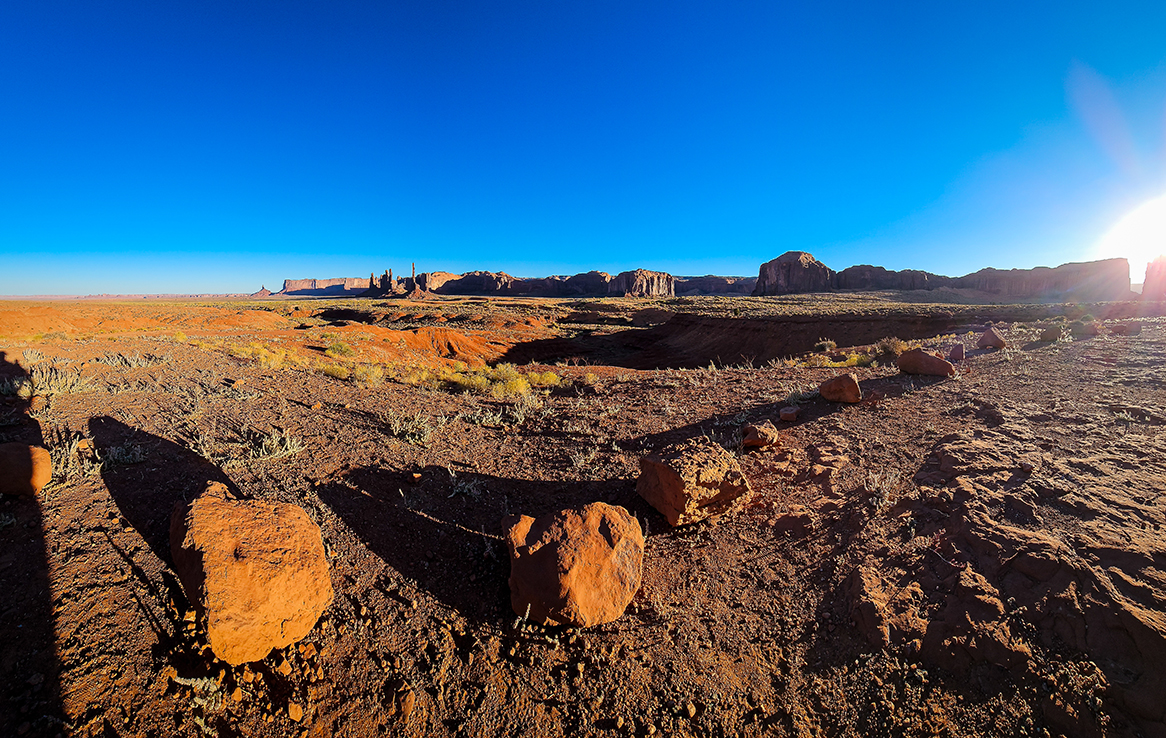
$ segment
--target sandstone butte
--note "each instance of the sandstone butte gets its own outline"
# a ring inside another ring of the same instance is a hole
[[[897,365],[901,372],[906,374],[940,376],[950,376],[955,374],[955,368],[953,364],[921,349],[914,349],[905,352],[898,357]]]
[[[672,526],[682,525],[721,515],[745,502],[752,495],[752,491],[735,457],[718,444],[707,439],[697,438],[666,447],[656,454],[640,458],[640,476],[637,482],[637,493],[662,514]]]
[[[19,443],[0,443],[0,493],[11,495],[28,496],[36,495],[52,479],[52,465],[50,453],[43,448]]]
[[[597,502],[577,508],[567,509],[535,519],[528,516],[510,516],[502,522],[508,529],[511,572],[509,580],[512,607],[515,613],[537,623],[584,627],[610,622],[620,617],[640,587],[644,546],[644,538],[638,521],[624,508]]]
[[[196,611],[205,616],[210,647],[217,657],[233,665],[264,659],[273,648],[283,648],[305,637],[334,598],[320,530],[300,507],[285,503],[232,499],[225,485],[211,481],[204,492],[189,504],[176,506],[171,518],[170,543],[176,573]]]

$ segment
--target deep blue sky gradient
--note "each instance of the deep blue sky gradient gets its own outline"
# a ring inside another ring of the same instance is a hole
[[[685,274],[755,274],[760,263],[792,249],[809,251],[837,270],[858,262],[960,275],[986,266],[1011,268],[1095,258],[1092,245],[1121,214],[1166,191],[1166,3],[881,3],[461,1],[387,2],[119,2],[7,0],[0,10],[0,294],[252,291],[286,278],[356,276],[384,270],[502,270],[525,276],[645,267]]]

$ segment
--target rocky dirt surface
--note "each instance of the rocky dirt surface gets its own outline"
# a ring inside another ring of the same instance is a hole
[[[257,318],[232,305],[198,307],[202,327],[193,326],[184,306],[82,306],[114,327],[80,329],[67,304],[51,306],[74,329],[29,327],[48,336],[1,340],[0,442],[40,443],[52,452],[56,476],[38,497],[0,500],[0,736],[164,736],[949,735],[1166,736],[1166,321],[1148,317],[1135,335],[1118,335],[1106,319],[1098,336],[1039,343],[1044,322],[998,324],[1008,348],[975,349],[980,324],[923,343],[944,353],[958,340],[968,352],[953,378],[905,376],[888,361],[842,369],[779,361],[765,367],[637,370],[608,366],[519,366],[520,373],[555,371],[562,385],[505,400],[394,380],[362,385],[295,364],[276,369],[230,350],[253,339],[318,355],[339,335],[357,347],[361,361],[492,361],[526,341],[570,337],[572,305],[462,303],[477,308],[450,345],[423,333],[471,311],[444,306],[364,307],[354,318],[286,304]],[[172,508],[200,493],[209,481],[221,482],[244,497],[299,504],[322,531],[336,598],[305,639],[256,662],[233,667],[216,659],[173,571],[167,532]],[[511,611],[505,516],[542,515],[598,501],[625,507],[646,534],[641,587],[621,619],[582,629],[534,626]],[[754,494],[743,508],[716,521],[673,528],[635,493],[640,456],[697,436],[714,440],[735,454]],[[855,405],[826,402],[811,391],[823,381],[849,371],[858,377],[864,399]],[[744,450],[742,428],[770,419],[779,443]],[[156,310],[146,331],[134,330],[135,310]],[[17,391],[20,377],[33,377],[36,396]],[[779,410],[800,405],[797,422],[782,422]]]

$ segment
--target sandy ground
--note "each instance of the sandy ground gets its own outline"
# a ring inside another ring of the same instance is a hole
[[[801,360],[730,368],[678,343],[676,368],[632,369],[681,338],[663,332],[669,315],[638,315],[643,307],[465,299],[440,303],[0,304],[0,377],[35,379],[40,401],[13,393],[0,396],[0,441],[40,442],[53,453],[57,476],[38,498],[0,501],[0,735],[160,736],[949,735],[1166,735],[1166,323],[1147,317],[1136,335],[1119,335],[1132,308],[1115,309],[1097,337],[1041,343],[1041,315],[1000,325],[1011,345],[1000,352],[975,350],[976,312],[953,312],[942,336],[909,336],[941,350],[963,341],[970,355],[954,379],[907,377],[889,365],[836,369]],[[232,668],[214,658],[169,565],[168,526],[172,506],[200,491],[208,480],[222,481],[245,495],[300,504],[322,528],[337,598],[306,640],[253,665]],[[625,506],[648,529],[642,588],[622,619],[579,631],[529,626],[510,611],[502,517],[541,514],[597,500]],[[734,450],[756,494],[747,507],[718,521],[673,529],[635,494],[639,456],[667,443],[703,434]],[[528,352],[520,373],[555,372],[561,385],[507,398],[452,391],[431,373],[469,369]],[[857,374],[867,400],[847,407],[802,393],[846,370]],[[765,418],[780,427],[782,443],[757,452],[740,449],[742,425]],[[793,399],[802,405],[798,422],[781,423],[776,414]],[[384,378],[354,376],[358,366],[384,368]],[[754,352],[781,331],[757,334]],[[337,365],[351,371],[346,380],[325,373]]]

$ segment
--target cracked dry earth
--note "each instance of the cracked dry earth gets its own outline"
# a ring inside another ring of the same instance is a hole
[[[840,370],[796,368],[676,370],[550,367],[575,383],[523,406],[394,383],[369,389],[299,370],[270,370],[212,351],[160,338],[70,340],[7,346],[7,374],[25,370],[24,347],[87,381],[25,415],[10,401],[0,440],[43,441],[53,453],[57,477],[37,501],[7,498],[0,506],[0,735],[157,736],[600,736],[1166,735],[1166,325],[1156,318],[1135,335],[1041,344],[1035,324],[1013,324],[1004,331],[1014,349],[974,351],[975,335],[960,334],[970,353],[954,380],[907,377],[888,367],[853,369],[868,399],[850,407],[808,398],[796,423],[777,420],[787,396],[834,376]],[[233,668],[214,659],[169,565],[167,526],[172,504],[199,492],[208,480],[223,481],[249,496],[299,503],[322,528],[337,598],[305,640],[254,664]],[[619,621],[581,631],[531,627],[508,610],[508,559],[499,522],[508,513],[538,515],[597,500],[626,506],[648,530],[642,589]],[[783,437],[779,445],[739,456],[755,494],[747,507],[711,523],[672,529],[634,493],[638,456],[671,441],[705,434],[738,451],[743,423],[771,418]],[[93,362],[110,351],[149,353],[165,360],[135,369]],[[304,448],[278,459],[255,442],[277,428]]]

